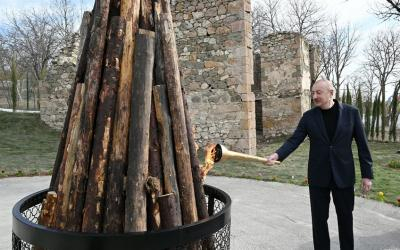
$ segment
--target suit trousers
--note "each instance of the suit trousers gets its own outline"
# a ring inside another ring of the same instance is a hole
[[[309,187],[312,220],[313,236],[314,250],[330,250],[330,240],[327,220],[329,217],[329,211],[330,195],[332,192],[332,196],[337,216],[338,224],[340,247],[341,250],[354,250],[353,225],[353,217],[352,213],[354,208],[354,187],[344,188],[337,188],[334,184],[334,187]]]

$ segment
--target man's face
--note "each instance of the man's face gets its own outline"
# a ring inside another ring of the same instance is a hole
[[[312,95],[313,101],[315,105],[316,106],[324,109],[325,108],[329,108],[330,104],[330,100],[333,94],[331,90],[329,90],[328,85],[327,87],[324,83],[318,82],[313,85],[311,93]]]

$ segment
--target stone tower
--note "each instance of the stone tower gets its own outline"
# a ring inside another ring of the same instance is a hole
[[[266,37],[262,44],[260,51],[260,70],[261,78],[260,91],[257,95],[257,99],[256,110],[260,113],[257,117],[262,126],[262,136],[267,139],[291,134],[296,126],[303,113],[310,108],[310,86],[311,82],[310,67],[309,46],[303,36],[297,33],[288,33],[275,33]]]

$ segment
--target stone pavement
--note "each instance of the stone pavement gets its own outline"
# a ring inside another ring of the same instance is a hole
[[[308,191],[307,187],[303,187],[287,184],[233,178],[208,176],[206,183],[217,187],[228,193],[232,199],[231,249],[235,250],[272,249],[282,250],[287,249],[312,249],[312,235]],[[395,249],[400,250],[400,208],[388,204],[360,198],[356,198],[354,216],[355,248],[360,250]],[[11,214],[12,206],[19,200],[27,195],[47,187],[50,181],[49,176],[43,177],[21,177],[0,179],[0,250],[6,250],[11,249],[11,226],[12,218]],[[332,250],[339,249],[337,225],[333,206],[332,204],[329,222]]]

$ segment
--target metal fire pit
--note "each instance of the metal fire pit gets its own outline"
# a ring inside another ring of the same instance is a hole
[[[171,248],[178,249],[188,249],[196,242],[212,237],[215,249],[230,249],[230,229],[231,219],[230,214],[231,204],[231,200],[228,194],[219,189],[208,185],[204,185],[208,209],[210,217],[192,224],[166,230],[147,232],[116,234],[77,233],[51,229],[37,224],[42,202],[46,195],[47,189],[30,195],[19,201],[13,208],[12,245],[14,250],[36,249],[57,250],[109,250],[142,249],[150,250]]]

